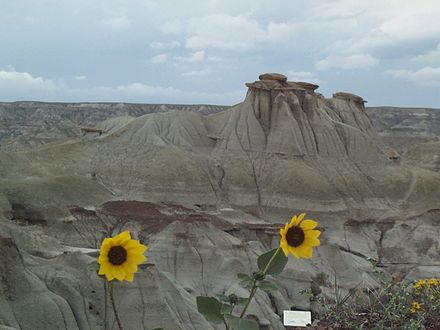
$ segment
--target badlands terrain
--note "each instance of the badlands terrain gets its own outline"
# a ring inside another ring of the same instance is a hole
[[[0,103],[0,329],[104,329],[106,312],[108,324],[115,324],[109,303],[104,298],[104,282],[93,269],[104,229],[118,224],[130,230],[149,247],[147,263],[142,266],[133,283],[117,283],[115,294],[122,322],[127,329],[214,329],[197,310],[195,296],[237,293],[244,297],[248,292],[237,284],[236,273],[254,271],[258,254],[278,246],[280,228],[293,214],[304,212],[320,223],[321,243],[310,260],[290,259],[285,271],[274,279],[280,289],[271,293],[259,292],[247,313],[259,322],[261,329],[282,329],[282,310],[316,308],[300,290],[319,287],[324,295],[331,295],[334,276],[344,289],[378,287],[374,263],[388,274],[404,279],[437,276],[440,270],[440,109],[366,108],[362,97],[338,91],[329,99],[315,91],[319,86],[302,82],[290,82],[281,74],[262,74],[256,82],[247,83],[248,91],[242,102],[232,107],[87,103],[71,104],[28,102]]]

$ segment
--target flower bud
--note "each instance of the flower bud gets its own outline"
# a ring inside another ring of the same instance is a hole
[[[254,272],[253,274],[253,278],[257,281],[261,281],[265,279],[265,274],[263,272],[259,271],[258,272]]]
[[[229,302],[232,304],[236,304],[238,300],[238,298],[236,294],[231,294],[227,297],[229,298]]]

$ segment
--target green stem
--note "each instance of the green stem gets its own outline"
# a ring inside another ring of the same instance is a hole
[[[118,324],[120,330],[123,330],[122,324],[116,309],[115,301],[113,293],[113,282],[110,282],[109,284],[109,288],[110,298],[112,305],[116,320]]]
[[[243,310],[240,315],[240,318],[243,318],[250,303],[255,295],[257,290],[258,290],[257,280],[254,279],[252,285],[252,286],[249,297]],[[271,265],[275,259],[281,249],[281,247],[278,247],[278,248],[274,254],[272,256],[263,271],[263,272],[265,276],[268,270],[269,270]]]
[[[265,273],[265,276],[270,267],[273,262],[281,249],[281,247],[278,247],[278,248],[274,254],[272,256],[268,263],[263,271],[264,275]]]
[[[257,281],[255,280],[254,279],[252,286],[249,297],[244,308],[239,317],[242,318],[244,315],[246,311],[258,288],[257,284],[256,286]]]
[[[109,330],[107,317],[108,301],[107,289],[108,287],[107,281],[104,281],[104,295],[105,293],[104,302],[104,306],[105,304],[104,310],[105,328],[105,330]]]

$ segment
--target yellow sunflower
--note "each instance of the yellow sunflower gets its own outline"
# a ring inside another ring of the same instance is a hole
[[[137,240],[132,240],[129,231],[125,231],[111,238],[105,238],[102,243],[100,250],[100,254],[97,262],[100,264],[99,275],[105,275],[108,281],[115,279],[122,281],[124,280],[132,282],[134,278],[134,273],[136,273],[138,269],[138,265],[147,260],[144,253],[148,248]]]
[[[290,223],[286,223],[285,227],[280,230],[281,239],[279,244],[287,258],[289,252],[297,258],[303,258],[308,259],[312,257],[312,248],[320,245],[319,237],[321,232],[313,229],[318,225],[316,221],[308,219],[304,220],[305,213],[303,213],[298,216],[293,216]]]

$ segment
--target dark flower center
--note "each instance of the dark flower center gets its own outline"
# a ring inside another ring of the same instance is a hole
[[[305,236],[304,232],[302,228],[298,226],[294,226],[294,227],[289,228],[286,234],[286,240],[290,246],[297,247],[301,245],[304,241],[305,240]]]
[[[111,248],[108,254],[108,259],[111,264],[116,265],[120,265],[126,261],[127,257],[127,252],[123,247],[119,246],[115,246]]]

